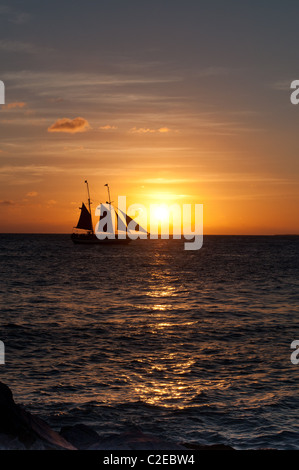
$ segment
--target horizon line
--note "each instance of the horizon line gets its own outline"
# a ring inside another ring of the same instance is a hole
[[[246,234],[230,233],[232,234],[217,234],[209,233],[207,234],[203,234],[204,238],[206,236],[270,236],[293,236],[298,237],[299,233],[281,233],[257,234],[259,233],[254,234],[250,233]],[[0,232],[0,235],[70,235],[70,233],[68,232]],[[184,239],[184,234],[182,234],[180,239]],[[161,235],[160,233],[158,234],[159,238],[157,239],[161,239]],[[198,234],[196,234],[192,233],[187,235],[192,235],[194,236]],[[172,234],[169,234],[169,237],[172,237]],[[149,239],[154,240],[156,239],[152,239],[149,236]],[[165,238],[161,240],[168,240]],[[179,238],[176,240],[180,240]]]

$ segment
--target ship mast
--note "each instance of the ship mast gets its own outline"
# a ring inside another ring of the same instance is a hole
[[[110,191],[109,186],[110,185],[106,184],[103,186],[107,186],[108,192],[108,201],[106,203],[111,205]]]
[[[111,205],[113,201],[111,201],[110,193],[110,189],[108,184],[103,185],[106,186],[108,191],[108,201],[106,201],[106,204],[109,204],[111,207]],[[117,232],[118,222],[118,218],[116,218],[116,234]],[[112,209],[110,206],[110,214]]]
[[[89,211],[91,219],[92,233],[93,231],[92,215],[91,212],[91,204],[90,195],[88,182],[86,179],[85,182],[87,186],[88,202]]]

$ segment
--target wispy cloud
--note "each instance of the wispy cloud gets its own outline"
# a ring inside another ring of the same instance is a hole
[[[177,194],[165,192],[161,193],[159,193],[151,194],[147,196],[149,199],[153,199],[159,201],[173,201],[181,199],[186,199],[184,198],[190,197],[190,195],[184,194]],[[145,197],[145,195],[142,196]]]
[[[0,200],[0,205],[7,205],[5,206],[9,205],[13,205],[15,204],[14,201],[10,200]]]
[[[44,111],[49,111],[48,103],[59,105],[61,102],[61,109],[65,109],[67,103],[70,110],[75,102],[77,110],[78,104],[83,103],[96,113],[99,119],[99,126],[103,125],[103,118],[109,125],[117,112],[120,117],[121,113],[128,112],[130,105],[135,107],[135,116],[139,109],[144,107],[144,102],[148,103],[150,112],[156,106],[164,104],[164,109],[177,106],[181,99],[177,94],[170,95],[166,91],[170,83],[179,81],[178,79],[157,73],[152,76],[130,73],[95,73],[73,72],[42,72],[22,70],[18,71],[2,72],[1,79],[9,84],[10,92],[22,96],[30,96],[33,105],[37,105],[38,109],[44,107]],[[24,46],[13,43],[4,42],[0,42],[0,48],[10,51],[21,50]],[[30,52],[32,48],[28,46],[25,51]],[[101,117],[101,109],[106,113]],[[109,113],[113,110],[113,114]],[[44,55],[44,48],[42,54]]]
[[[242,183],[258,183],[281,184],[288,184],[286,185],[294,184],[294,181],[288,180],[284,178],[280,178],[272,176],[266,176],[255,174],[250,174],[234,173],[230,174],[206,174],[196,178],[192,176],[189,178],[163,178],[165,177],[150,178],[139,180],[144,184],[153,184],[162,185],[192,183],[233,183],[237,184]]]
[[[1,75],[2,80],[9,80],[15,83],[19,88],[20,84],[23,88],[46,89],[65,90],[74,84],[78,92],[83,86],[104,86],[115,87],[127,85],[147,85],[163,83],[167,84],[171,82],[177,82],[182,80],[181,78],[158,75],[151,77],[140,75],[131,75],[119,73],[113,74],[73,72],[40,72],[21,70],[18,72],[6,72]],[[0,40],[0,49],[17,49],[21,50],[23,45],[23,50],[27,48],[26,43],[16,41]],[[35,47],[40,51],[40,47],[29,44]]]
[[[5,183],[6,184],[20,185],[27,184],[35,184],[39,181],[41,181],[48,175],[55,175],[63,173],[65,171],[63,168],[51,166],[43,165],[23,165],[25,166],[17,165],[5,165],[2,167],[0,167],[0,180],[1,184]]]
[[[72,133],[85,132],[90,126],[87,120],[83,118],[79,117],[73,119],[65,118],[59,119],[53,124],[48,128],[48,132],[55,132]]]
[[[130,129],[131,134],[132,133],[142,134],[151,133],[166,133],[170,132],[170,129],[166,127],[162,127],[157,129],[149,128],[140,128],[134,127]]]
[[[185,178],[175,178],[177,179],[165,178],[161,177],[159,178],[153,178],[142,180],[143,183],[150,184],[157,184],[161,185],[172,184],[177,184],[188,183],[196,181],[197,180]]]
[[[271,88],[276,89],[274,90],[285,91],[289,91],[290,89],[291,84],[293,80],[294,79],[289,79],[291,80],[283,80],[277,81],[271,84]]]
[[[117,126],[115,126],[107,124],[108,125],[100,126],[99,129],[102,130],[116,130],[117,128]]]
[[[26,106],[26,103],[24,102],[11,102],[13,103],[8,103],[4,105],[2,105],[2,109],[7,110],[18,108],[22,108]]]

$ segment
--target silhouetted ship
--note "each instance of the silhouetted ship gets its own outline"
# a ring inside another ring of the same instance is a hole
[[[108,200],[105,204],[101,204],[96,208],[99,212],[99,222],[105,218],[108,222],[104,223],[101,232],[95,231],[93,224],[91,210],[91,203],[88,182],[85,180],[87,186],[88,202],[88,209],[83,201],[82,203],[80,216],[74,232],[71,235],[72,241],[77,244],[127,244],[132,240],[128,235],[127,229],[128,225],[133,219],[125,213],[119,209],[114,207],[110,199],[110,192],[108,184],[106,184],[108,191]],[[145,230],[137,224],[134,232],[148,235],[147,231]],[[118,225],[115,229],[112,220],[116,213]]]

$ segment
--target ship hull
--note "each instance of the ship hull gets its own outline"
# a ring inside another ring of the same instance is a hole
[[[97,238],[95,234],[77,234],[73,233],[71,236],[72,241],[76,244],[91,245],[124,245],[128,244],[131,240],[130,238],[126,237],[125,239],[119,238],[118,238],[116,234],[116,238],[112,239],[107,238],[103,239],[102,240]]]

